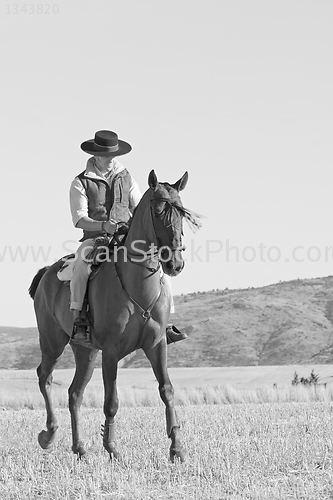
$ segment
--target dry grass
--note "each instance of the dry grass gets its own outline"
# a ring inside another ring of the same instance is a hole
[[[44,427],[45,411],[4,411],[0,414],[2,431],[1,439],[0,496],[1,500],[31,500],[35,499],[56,500],[102,499],[151,500],[167,499],[182,500],[291,499],[321,500],[332,499],[332,468],[333,464],[332,421],[333,404],[328,403],[269,403],[271,404],[212,405],[182,406],[178,411],[188,455],[186,463],[173,465],[168,462],[168,441],[165,433],[164,412],[160,407],[121,408],[118,415],[117,443],[123,457],[121,463],[110,463],[99,436],[99,428],[103,418],[101,410],[82,409],[82,431],[89,453],[86,458],[78,463],[70,450],[70,420],[67,410],[58,410],[60,429],[57,443],[51,453],[39,449],[36,438],[38,431]]]
[[[295,369],[301,376],[310,376],[311,367],[307,366],[272,367],[212,368],[174,368],[169,370],[175,389],[176,406],[200,405],[205,404],[236,404],[290,402],[333,402],[333,386],[330,375],[332,368],[327,365],[319,365],[315,369],[321,376],[321,381],[328,381],[326,388],[321,385],[316,387],[292,386],[291,382]],[[0,408],[13,409],[44,409],[44,403],[38,388],[36,372],[32,370],[0,370]],[[151,369],[128,369],[119,371],[118,382],[120,402],[123,407],[151,406],[161,406],[156,380]],[[53,395],[55,406],[61,408],[67,408],[67,391],[72,379],[74,371],[70,370],[56,370],[54,374]],[[83,406],[90,408],[101,408],[103,404],[103,386],[100,368],[96,369],[94,375],[85,392]],[[280,382],[273,388],[273,381]],[[244,383],[239,382],[244,379]]]
[[[45,427],[46,416],[43,402],[33,374],[34,391],[29,384],[20,392],[22,378],[28,380],[27,373],[15,373],[18,384],[0,392],[0,405],[7,410],[0,411],[1,440],[0,445],[0,500],[83,500],[88,499],[123,500],[274,500],[281,499],[328,500],[333,498],[333,391],[331,386],[310,387],[283,385],[274,388],[270,385],[260,387],[233,385],[185,385],[176,387],[176,405],[188,457],[184,464],[170,464],[168,460],[169,443],[165,430],[164,409],[157,392],[156,383],[150,373],[146,389],[144,382],[147,373],[137,371],[137,384],[128,385],[120,383],[120,407],[117,417],[117,446],[122,455],[121,463],[111,463],[101,444],[100,425],[104,420],[102,409],[103,389],[99,379],[92,382],[92,386],[87,388],[81,413],[82,435],[88,452],[85,459],[78,462],[71,452],[70,418],[67,406],[68,373],[58,372],[53,392],[60,427],[56,444],[51,452],[42,451],[37,442],[37,433]]]
[[[318,402],[328,403],[333,401],[333,387],[316,386],[305,387],[301,385],[297,386],[283,386],[275,388],[266,386],[255,389],[250,389],[246,387],[237,387],[230,385],[222,386],[192,387],[175,390],[175,402],[176,406],[202,405],[259,404],[263,403]],[[140,407],[150,407],[163,406],[157,389],[125,388],[119,388],[119,395],[121,406],[125,408]],[[19,394],[10,391],[2,390],[0,394],[0,407],[5,410],[10,409],[18,410],[26,408],[31,409],[44,409],[44,402],[41,395],[36,391],[25,391]],[[103,387],[87,387],[82,405],[87,408],[103,408]],[[55,408],[66,408],[68,404],[67,392],[64,388],[55,386],[53,388],[53,400]]]

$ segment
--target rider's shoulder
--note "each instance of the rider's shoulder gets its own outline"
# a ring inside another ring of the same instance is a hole
[[[77,179],[81,180],[85,178],[86,176],[86,169],[84,170],[75,177],[74,180]]]

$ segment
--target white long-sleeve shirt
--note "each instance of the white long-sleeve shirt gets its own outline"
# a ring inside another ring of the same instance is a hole
[[[73,224],[76,226],[80,219],[84,216],[88,216],[88,199],[83,185],[79,178],[75,177],[70,186],[70,206]],[[97,167],[94,156],[87,161],[87,164],[85,174],[88,177],[94,179],[101,179],[108,182],[110,188],[115,175],[126,168],[115,158],[114,158],[110,169],[104,176]],[[142,196],[138,185],[130,173],[131,180],[131,184],[129,192],[129,210],[133,213],[134,208],[137,206]]]

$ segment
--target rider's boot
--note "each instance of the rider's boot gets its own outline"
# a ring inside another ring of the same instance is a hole
[[[73,310],[74,318],[73,330],[71,338],[72,342],[80,344],[86,344],[90,343],[89,335],[88,330],[89,324],[86,319],[82,318],[80,315],[81,311],[77,310]]]
[[[174,343],[179,341],[184,340],[187,338],[187,334],[178,330],[173,324],[168,324],[166,329],[167,343],[167,344]]]

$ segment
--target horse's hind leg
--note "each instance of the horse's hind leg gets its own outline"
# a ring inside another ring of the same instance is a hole
[[[79,412],[81,405],[85,388],[92,376],[95,366],[96,358],[98,351],[97,349],[91,349],[78,345],[70,344],[74,353],[76,364],[76,369],[74,377],[68,391],[69,395],[69,409],[71,414],[72,436],[72,451],[80,458],[86,453],[82,442],[80,439],[79,426]]]
[[[171,439],[170,455],[170,459],[172,462],[177,458],[182,462],[184,461],[186,452],[181,443],[181,433],[174,405],[174,390],[168,374],[167,365],[167,349],[166,340],[164,339],[153,348],[147,348],[143,347],[144,351],[152,366],[154,373],[159,384],[159,390],[160,396],[166,408],[166,428],[168,437]]]
[[[44,399],[47,415],[46,426],[47,430],[42,430],[38,436],[38,442],[43,449],[49,449],[52,445],[54,441],[58,427],[56,417],[53,408],[51,393],[52,381],[53,380],[52,373],[69,339],[65,332],[59,331],[52,332],[54,343],[57,341],[55,345],[51,345],[50,338],[47,343],[46,340],[40,331],[40,344],[42,355],[42,359],[40,364],[37,369],[37,373],[39,381],[39,387]]]

